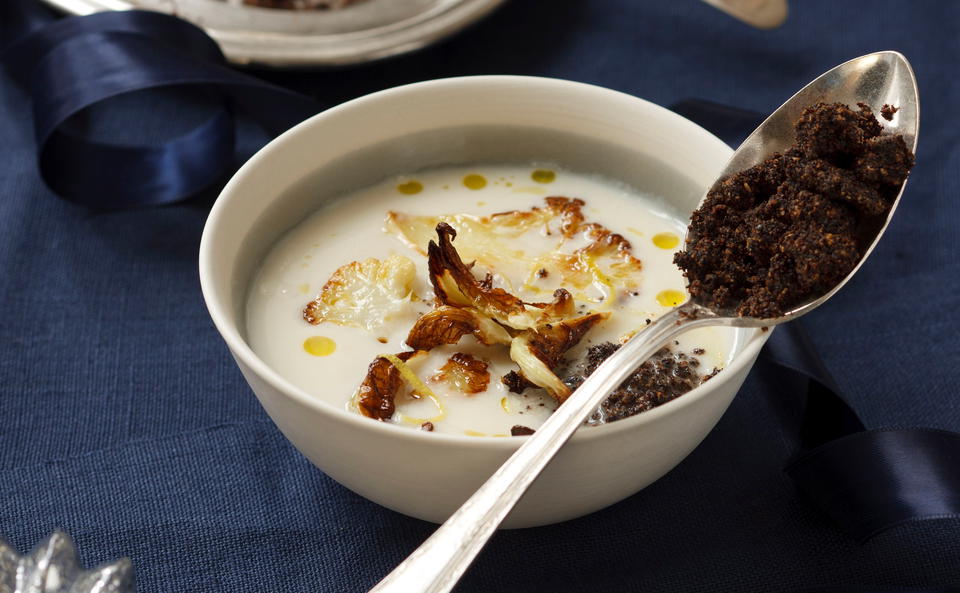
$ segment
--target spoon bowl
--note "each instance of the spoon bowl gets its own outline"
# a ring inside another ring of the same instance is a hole
[[[902,54],[894,51],[883,51],[859,57],[839,65],[815,79],[795,94],[758,126],[739,146],[720,175],[721,179],[759,164],[774,153],[787,151],[796,141],[794,126],[806,107],[818,103],[842,103],[855,108],[859,102],[877,108],[886,104],[898,107],[891,120],[883,122],[885,134],[900,134],[911,152],[916,153],[919,124],[919,99],[917,82],[910,64]],[[785,313],[781,318],[771,319],[738,318],[739,322],[729,324],[741,327],[767,327],[804,315],[830,298],[850,280],[874,249],[893,216],[905,188],[904,183],[888,211],[885,219],[856,265],[843,280],[826,293]],[[696,312],[701,315],[708,313],[700,306]]]
[[[403,593],[427,592],[440,593],[451,591],[473,560],[535,478],[588,416],[645,360],[676,335],[699,326],[769,327],[800,317],[821,305],[847,283],[872,251],[888,225],[904,191],[904,183],[871,242],[854,268],[830,290],[786,312],[780,317],[764,319],[738,316],[714,310],[690,301],[666,313],[637,334],[606,360],[494,474],[482,487],[427,540],[371,591]],[[867,55],[844,63],[823,74],[793,96],[762,123],[739,147],[721,174],[720,179],[753,166],[775,153],[786,151],[795,141],[793,125],[806,107],[821,102],[846,104],[853,107],[860,102],[877,108],[887,103],[900,108],[884,126],[886,133],[901,134],[908,148],[915,153],[919,118],[919,102],[915,77],[907,60],[897,52],[887,51]]]

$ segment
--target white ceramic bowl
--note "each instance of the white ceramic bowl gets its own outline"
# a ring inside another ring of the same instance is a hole
[[[212,318],[253,391],[284,435],[317,467],[354,492],[401,513],[436,522],[444,521],[516,448],[523,438],[484,438],[435,434],[372,421],[311,397],[269,368],[250,348],[244,338],[245,301],[251,277],[273,242],[332,196],[395,175],[437,165],[477,162],[552,161],[574,171],[599,173],[669,198],[679,214],[691,212],[732,151],[714,136],[672,112],[637,98],[594,86],[552,79],[487,75],[431,81],[383,91],[345,103],[309,119],[274,140],[247,162],[224,188],[207,221],[200,248],[200,274],[203,293]],[[755,330],[729,330],[735,332],[734,360],[717,376],[699,388],[656,409],[611,424],[580,429],[531,488],[505,523],[506,527],[543,525],[584,515],[628,497],[669,471],[700,443],[726,409],[748,373],[767,336]]]

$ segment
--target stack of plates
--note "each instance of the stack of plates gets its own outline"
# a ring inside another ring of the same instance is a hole
[[[237,64],[259,64],[273,66],[335,66],[365,62],[418,49],[446,37],[484,16],[504,0],[359,0],[340,9],[324,10],[263,8],[245,5],[242,0],[43,0],[49,4],[71,14],[85,14],[105,10],[149,9],[174,14],[204,28],[220,45],[228,59]]]

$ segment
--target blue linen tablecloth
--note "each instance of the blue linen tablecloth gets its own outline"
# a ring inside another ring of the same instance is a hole
[[[138,591],[247,592],[365,591],[421,542],[434,527],[381,508],[347,491],[312,467],[275,429],[244,382],[206,315],[196,275],[197,246],[215,189],[176,206],[99,214],[56,198],[38,179],[27,93],[0,72],[0,131],[5,149],[0,173],[0,534],[24,552],[57,526],[74,535],[86,566],[129,555],[137,568]],[[551,76],[599,84],[667,105],[692,96],[767,113],[817,74],[849,58],[881,49],[897,49],[911,60],[921,85],[921,129],[917,166],[887,236],[853,282],[826,306],[809,316],[806,328],[867,426],[923,426],[960,431],[959,269],[956,244],[960,219],[960,129],[950,111],[960,105],[960,2],[793,2],[789,21],[777,31],[755,31],[696,0],[657,2],[568,0],[560,2],[513,1],[465,33],[429,50],[381,63],[326,72],[257,72],[263,77],[331,104],[398,84],[446,76],[499,73]],[[902,587],[960,584],[960,519],[904,524],[862,543],[852,540],[801,499],[781,470],[797,446],[779,401],[791,401],[798,386],[786,384],[761,363],[707,441],[670,474],[632,498],[591,516],[559,525],[497,534],[457,590],[468,591],[792,591],[831,586]],[[130,118],[168,106],[161,93],[119,101],[102,117]],[[194,124],[185,113],[171,109],[147,136]],[[264,139],[242,126],[240,159]]]

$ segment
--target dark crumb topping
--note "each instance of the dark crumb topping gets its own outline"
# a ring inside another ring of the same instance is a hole
[[[717,373],[717,368],[707,376],[699,372],[700,363],[698,359],[665,347],[643,364],[609,396],[595,413],[587,420],[588,424],[596,425],[629,417],[661,405],[686,393]],[[597,367],[621,346],[606,342],[589,348],[585,360],[567,372],[564,381],[571,389],[576,389]],[[698,348],[700,355],[705,351]]]
[[[514,425],[511,429],[511,436],[522,436],[531,435],[535,433],[534,429],[526,426],[520,425]]]
[[[532,385],[521,375],[516,371],[511,371],[500,378],[503,384],[505,384],[510,392],[520,394]]]
[[[854,268],[890,207],[915,160],[901,135],[881,135],[882,127],[865,103],[856,112],[844,105],[820,103],[806,109],[795,125],[797,143],[784,154],[775,154],[764,162],[724,179],[709,191],[703,205],[692,215],[685,250],[675,254],[674,261],[686,274],[692,299],[714,309],[735,311],[737,315],[764,318],[778,317],[790,309],[830,290]],[[884,106],[891,115],[895,108]]]
[[[900,109],[888,104],[884,104],[881,109],[881,116],[888,121],[892,121],[893,115]]]

